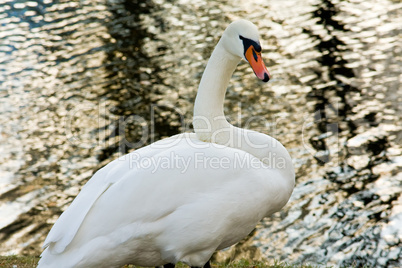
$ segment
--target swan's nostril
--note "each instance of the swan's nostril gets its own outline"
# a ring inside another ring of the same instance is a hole
[[[253,56],[256,62],[258,62],[258,58],[257,54],[253,48],[252,53],[253,51]]]

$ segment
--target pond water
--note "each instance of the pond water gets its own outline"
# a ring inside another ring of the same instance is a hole
[[[45,237],[54,222],[96,170],[121,155],[157,140],[178,133],[191,130],[192,108],[199,80],[212,50],[226,26],[234,19],[243,18],[253,21],[260,29],[263,56],[273,78],[267,85],[258,81],[246,63],[241,63],[234,74],[226,96],[225,112],[232,124],[270,134],[282,142],[292,155],[297,174],[295,190],[290,201],[284,209],[263,221],[246,241],[235,248],[222,253],[216,258],[234,258],[243,256],[327,265],[345,266],[402,267],[402,126],[401,122],[402,108],[402,30],[400,22],[402,2],[387,0],[241,1],[237,0],[215,1],[168,1],[164,0],[144,1],[105,0],[87,1],[13,1],[1,0],[0,7],[0,254],[39,254]]]

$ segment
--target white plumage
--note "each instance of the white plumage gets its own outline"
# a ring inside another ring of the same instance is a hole
[[[44,244],[45,248],[38,267],[120,267],[127,263],[144,266],[156,266],[181,261],[193,266],[201,267],[208,261],[215,250],[233,245],[249,234],[261,219],[277,211],[287,203],[294,186],[294,172],[289,153],[276,139],[264,134],[234,127],[227,122],[223,113],[223,101],[229,79],[241,58],[248,61],[260,79],[266,81],[270,79],[260,56],[257,28],[251,23],[243,19],[231,24],[225,31],[210,59],[200,83],[194,110],[194,133],[181,134],[157,142],[116,159],[101,169],[90,179],[70,206],[60,217],[51,230]]]

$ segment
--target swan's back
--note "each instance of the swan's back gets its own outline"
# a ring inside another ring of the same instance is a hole
[[[46,240],[48,247],[44,252],[40,264],[49,263],[52,268],[52,259],[58,260],[64,256],[66,267],[95,266],[111,267],[131,263],[146,266],[161,265],[168,262],[184,261],[188,263],[202,262],[216,250],[236,243],[249,233],[262,218],[280,209],[287,201],[291,191],[286,183],[277,183],[281,175],[276,169],[269,168],[255,157],[243,151],[214,144],[210,144],[198,141],[193,134],[182,134],[162,141],[150,147],[145,147],[116,160],[97,172],[71,205],[56,223]],[[171,142],[171,149],[165,148]]]

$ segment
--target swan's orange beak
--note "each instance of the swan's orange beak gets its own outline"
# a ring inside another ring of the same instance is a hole
[[[268,82],[270,78],[270,75],[263,61],[261,56],[261,52],[257,52],[251,44],[248,49],[246,51],[244,55],[258,78],[265,82]]]

